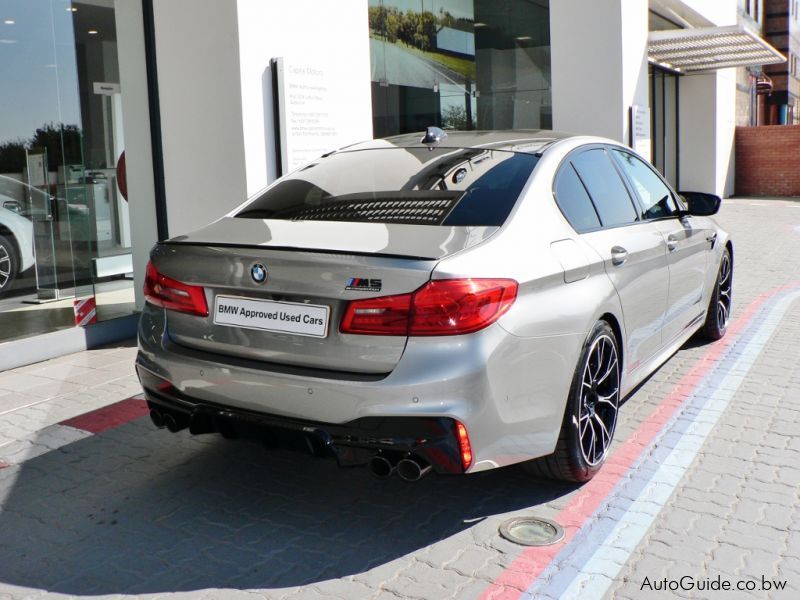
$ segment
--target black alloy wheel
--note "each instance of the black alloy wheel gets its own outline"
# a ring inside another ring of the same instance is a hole
[[[610,325],[604,321],[599,321],[594,327],[583,347],[573,379],[556,448],[553,454],[525,463],[524,468],[534,476],[577,482],[588,481],[597,473],[608,456],[616,427],[620,401],[621,365],[616,337]]]
[[[616,424],[619,405],[619,363],[613,334],[604,333],[593,340],[583,371],[577,425],[579,431],[582,459],[591,467],[599,466],[604,460],[608,453]]]
[[[726,334],[732,309],[732,295],[733,263],[729,249],[725,248],[722,256],[716,282],[709,303],[706,319],[702,329],[702,336],[708,340],[715,341],[720,339]]]

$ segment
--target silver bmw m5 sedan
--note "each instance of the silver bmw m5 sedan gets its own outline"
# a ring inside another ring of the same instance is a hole
[[[731,309],[733,249],[729,236],[709,217],[719,210],[720,198],[702,193],[676,193],[646,161],[612,140],[539,131],[444,132],[431,127],[424,133],[370,141],[332,152],[278,180],[226,216],[200,230],[162,242],[153,249],[145,280],[146,305],[140,318],[137,369],[155,425],[175,431],[254,437],[269,445],[305,449],[317,455],[334,457],[341,466],[366,465],[378,477],[396,475],[413,482],[427,473],[471,473],[522,462],[535,475],[577,481],[591,479],[608,455],[622,399],[697,332],[711,341],[724,336]]]

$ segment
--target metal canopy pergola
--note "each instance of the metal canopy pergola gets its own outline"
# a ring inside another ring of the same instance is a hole
[[[679,73],[691,74],[708,72],[729,67],[759,66],[785,62],[786,58],[757,34],[742,26],[732,26],[656,31],[649,33],[648,44],[648,56],[651,63]]]

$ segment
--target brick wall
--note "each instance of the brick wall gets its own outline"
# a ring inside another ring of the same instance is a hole
[[[735,194],[747,196],[800,196],[800,125],[784,126],[736,127],[735,147],[736,159]]]

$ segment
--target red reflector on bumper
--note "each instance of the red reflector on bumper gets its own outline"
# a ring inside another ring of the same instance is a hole
[[[466,427],[460,422],[456,420],[456,428],[462,465],[465,472],[472,463],[473,458],[470,441]]]

